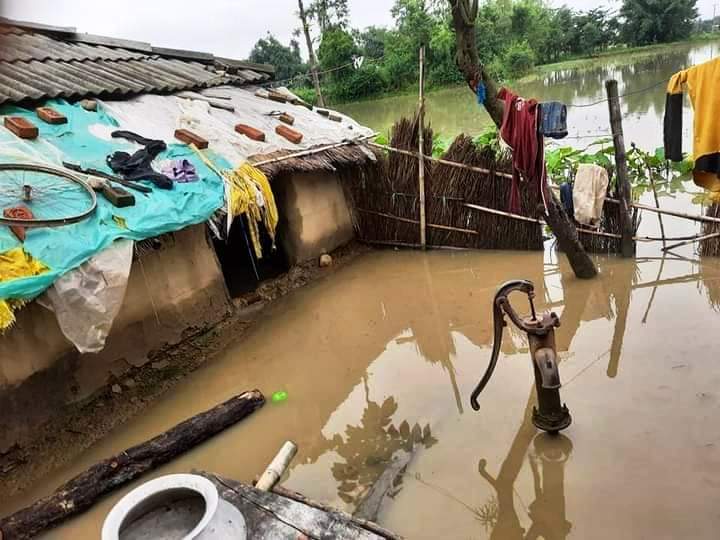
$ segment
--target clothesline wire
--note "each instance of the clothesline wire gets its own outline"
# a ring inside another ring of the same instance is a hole
[[[622,98],[646,92],[654,89],[662,85],[667,84],[667,80],[661,80],[647,87],[637,90],[624,93],[617,97]],[[570,104],[566,106],[569,108],[586,108],[594,106],[603,103],[607,102],[609,101],[608,97],[600,100],[593,102],[585,104]]]
[[[312,72],[307,72],[305,73],[301,73],[289,78],[269,81],[262,86],[267,87],[281,83],[290,82],[292,81],[308,79],[313,76]],[[355,60],[332,68],[316,72],[318,76],[323,76],[338,71],[342,70],[355,65]],[[377,58],[364,59],[364,63],[369,64],[376,63],[383,59],[384,55]]]

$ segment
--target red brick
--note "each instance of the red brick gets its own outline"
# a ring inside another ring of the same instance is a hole
[[[295,120],[293,116],[287,113],[283,113],[278,117],[280,121],[284,123],[292,126],[293,125]]]
[[[303,134],[288,127],[284,125],[280,125],[276,127],[276,133],[281,136],[285,138],[291,142],[295,144],[299,144],[303,138]]]
[[[39,132],[37,127],[25,118],[21,117],[6,116],[4,119],[4,126],[20,138],[27,139],[33,139],[37,138]]]
[[[235,127],[235,131],[246,136],[255,141],[264,142],[266,139],[265,133],[253,127],[243,124],[237,124]]]
[[[199,149],[206,149],[209,145],[208,141],[196,134],[186,129],[177,129],[174,134],[175,138],[186,144],[193,144]]]
[[[66,117],[62,114],[49,107],[36,107],[36,113],[39,118],[47,123],[52,124],[64,124],[68,121]]]

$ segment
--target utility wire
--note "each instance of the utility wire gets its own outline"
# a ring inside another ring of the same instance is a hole
[[[650,86],[637,90],[631,92],[627,92],[617,97],[622,98],[638,94],[643,93],[656,88],[662,85],[667,84],[667,80],[662,80],[657,82]],[[585,104],[570,104],[566,106],[569,108],[586,108],[610,101],[607,98],[597,101]]]

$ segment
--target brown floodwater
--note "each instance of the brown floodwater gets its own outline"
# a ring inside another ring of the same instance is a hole
[[[287,438],[297,442],[300,450],[283,485],[325,502],[352,511],[392,458],[405,450],[414,452],[411,463],[379,515],[380,523],[409,538],[716,538],[720,522],[720,394],[720,370],[713,336],[720,323],[720,262],[695,262],[691,249],[663,260],[648,252],[634,261],[599,256],[600,279],[577,281],[562,258],[549,249],[544,253],[383,251],[366,254],[352,264],[270,305],[247,336],[182,381],[168,394],[30,491],[0,503],[0,515],[33,501],[97,461],[145,439],[244,390],[257,387],[268,395],[280,390],[288,392],[287,402],[269,403],[250,418],[145,478],[194,469],[208,470],[248,482],[258,475]],[[539,434],[529,420],[535,393],[525,337],[508,330],[496,375],[482,396],[480,413],[469,408],[469,394],[486,367],[492,343],[491,301],[498,284],[514,277],[536,282],[538,306],[556,311],[563,320],[557,336],[563,399],[572,411],[574,424],[559,438]],[[130,487],[113,493],[87,513],[45,536],[54,539],[97,538],[105,514]]]

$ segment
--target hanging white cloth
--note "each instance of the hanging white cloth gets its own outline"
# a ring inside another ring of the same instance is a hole
[[[573,190],[573,199],[575,219],[581,224],[594,227],[598,225],[600,221],[606,196],[609,180],[607,172],[603,167],[593,164],[580,164],[575,179]]]

